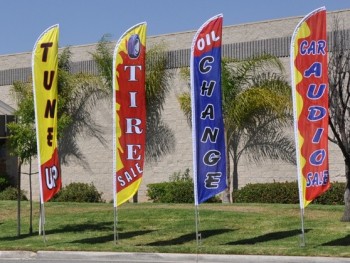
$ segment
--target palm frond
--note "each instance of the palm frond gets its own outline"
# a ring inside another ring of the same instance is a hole
[[[110,35],[104,35],[98,43],[96,48],[96,52],[95,52],[91,54],[96,64],[101,77],[102,77],[102,82],[110,92],[112,91],[113,81],[113,48],[112,43],[110,40]]]
[[[177,96],[177,99],[180,105],[180,107],[186,117],[186,118],[190,126],[191,124],[191,100],[190,93],[186,92],[182,93]]]
[[[294,141],[292,138],[287,137],[285,131],[278,131],[271,129],[262,133],[261,133],[246,144],[244,149],[245,155],[247,159],[254,162],[259,163],[266,158],[274,160],[281,160],[292,164],[296,164]]]

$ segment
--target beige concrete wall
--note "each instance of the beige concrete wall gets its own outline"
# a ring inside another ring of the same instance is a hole
[[[139,197],[142,202],[147,200],[146,194],[147,184],[156,182],[167,181],[174,172],[185,171],[188,167],[192,172],[192,151],[191,130],[177,102],[177,95],[181,92],[188,89],[188,83],[180,77],[179,69],[172,70],[174,74],[169,95],[167,96],[162,117],[174,133],[176,142],[174,151],[170,154],[163,156],[156,162],[145,162],[143,181],[140,188]],[[106,144],[103,144],[95,138],[83,136],[79,138],[79,145],[89,167],[83,167],[81,162],[73,160],[67,165],[62,166],[63,185],[75,182],[93,183],[103,194],[104,199],[108,201],[112,200],[112,129],[111,124],[112,120],[111,105],[109,101],[101,101],[92,113],[94,119],[103,127]],[[223,34],[223,44],[289,36],[290,36],[301,17],[294,17],[269,21],[224,27]],[[265,161],[259,165],[246,161],[243,157],[239,165],[239,187],[248,183],[282,181],[296,181],[296,167],[280,162]],[[170,50],[190,48],[195,31],[191,31],[148,37],[148,48],[163,41]],[[335,145],[330,144],[330,176],[333,181],[344,181],[344,167],[342,155]],[[12,55],[0,56],[0,70],[16,68],[30,67],[31,53],[22,53]],[[91,60],[91,52],[95,51],[96,44],[71,47],[73,61]],[[9,85],[1,87],[0,99],[15,108],[15,103],[9,93]],[[350,22],[350,9],[336,13],[341,20]],[[33,197],[38,198],[38,178],[35,174],[33,178]],[[290,74],[289,63],[289,58],[281,58],[286,70],[286,76],[288,79]],[[23,189],[29,191],[28,176],[23,176],[22,183]],[[33,164],[33,172],[37,172],[37,165],[34,159]],[[327,18],[331,20],[335,13],[329,13]],[[28,172],[28,166],[23,166],[23,171]],[[289,134],[293,132],[293,127],[290,128]]]

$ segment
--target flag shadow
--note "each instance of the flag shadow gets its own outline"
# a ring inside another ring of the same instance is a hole
[[[296,230],[282,231],[274,232],[270,233],[259,236],[252,238],[240,240],[232,242],[226,243],[226,245],[253,245],[257,243],[268,242],[268,241],[279,240],[290,237],[299,235],[301,234],[301,230]],[[310,230],[306,228],[305,233],[306,233]]]
[[[114,233],[112,234],[98,237],[82,239],[70,242],[71,243],[90,244],[106,243],[114,240]],[[155,230],[146,230],[142,231],[134,231],[122,233],[118,233],[119,240],[120,239],[126,239],[131,238],[137,236],[144,235],[152,232]]]
[[[33,234],[25,233],[26,234],[21,234],[18,236],[16,236],[2,237],[1,236],[0,241],[14,241],[23,239],[33,236],[38,235],[38,232],[33,232]]]
[[[106,231],[113,231],[113,223],[111,222],[97,222],[99,223],[94,223],[74,224],[66,225],[59,228],[47,230],[45,230],[45,234],[47,235],[64,233],[75,232],[83,232],[87,230]],[[4,237],[0,238],[0,241],[13,241],[27,238],[33,236],[38,235],[40,231],[33,231],[33,233],[32,234],[26,233],[19,236],[14,236]]]
[[[342,238],[338,239],[322,244],[322,246],[350,246],[350,235],[348,235]]]
[[[146,244],[144,245],[147,246],[163,246],[180,245],[184,244],[188,242],[191,242],[196,240],[196,233],[192,233],[183,235],[173,239],[168,240],[158,241]],[[215,229],[213,230],[208,230],[200,231],[201,237],[203,238],[207,238],[212,236],[219,235],[225,233],[235,231],[231,229]],[[138,245],[141,246],[141,245],[142,244]]]
[[[97,223],[92,223],[74,224],[66,225],[56,229],[46,230],[46,234],[54,234],[72,232],[83,232],[87,230],[102,231],[109,231],[109,230],[113,231],[113,223],[111,222],[95,222]]]

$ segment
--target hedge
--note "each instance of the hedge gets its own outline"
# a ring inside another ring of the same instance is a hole
[[[299,197],[298,184],[295,180],[294,182],[282,182],[264,183],[248,184],[240,189],[233,192],[233,200],[237,203],[271,203],[294,204],[299,204]],[[178,180],[167,182],[151,184],[148,185],[147,194],[150,200],[156,203],[193,203],[194,199],[193,188],[193,184],[192,180],[186,180]],[[344,205],[344,199],[345,183],[333,182],[331,185],[330,189],[314,200],[311,203],[329,205]],[[220,202],[219,198],[215,197],[207,201],[210,202]]]
[[[241,190],[234,191],[233,196],[234,202],[241,203],[276,203],[291,204],[295,204],[299,203],[299,199],[298,182],[274,182],[272,183],[266,183],[248,184],[240,189]],[[345,183],[333,182],[330,189],[314,200],[313,203],[329,205],[344,205],[344,201]]]
[[[277,182],[272,183],[264,183],[248,184],[239,190],[234,192],[233,196],[234,202],[241,203],[275,203],[292,204],[299,203],[298,186],[296,182],[287,182],[283,183]]]
[[[147,195],[149,199],[156,203],[194,203],[194,190],[193,181],[189,173],[189,169],[186,169],[184,173],[178,172],[174,173],[170,178],[170,182],[155,183],[147,185]],[[208,199],[207,202],[220,202],[219,198],[215,197]]]
[[[10,181],[9,183],[8,176],[5,174],[1,174],[0,177],[0,192],[11,186]]]
[[[167,182],[151,184],[148,185],[147,194],[150,200],[156,203],[194,203],[194,197],[193,182],[183,181],[177,181],[175,182]]]
[[[51,200],[51,201],[62,202],[85,202],[96,203],[105,202],[102,198],[102,193],[98,192],[95,186],[91,183],[91,184],[75,182],[68,185],[62,188]]]
[[[16,188],[12,186],[8,187],[0,192],[0,200],[17,200],[18,198],[18,192],[17,188]],[[27,201],[28,199],[25,194],[24,191],[21,190],[21,200],[23,201]]]

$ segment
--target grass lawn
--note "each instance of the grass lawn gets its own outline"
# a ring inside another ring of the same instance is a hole
[[[300,211],[298,205],[267,204],[200,204],[199,209],[200,224],[199,229],[202,237],[201,244],[197,247],[195,231],[195,216],[194,205],[182,204],[154,204],[150,203],[134,204],[124,204],[118,208],[118,243],[114,245],[113,217],[113,205],[108,203],[99,204],[81,203],[45,203],[46,223],[45,227],[46,237],[46,245],[42,236],[38,236],[39,214],[39,204],[34,202],[34,209],[33,224],[34,234],[29,236],[29,202],[21,202],[21,235],[17,237],[17,201],[0,201],[0,250],[28,250],[32,251],[45,250],[119,251],[126,252],[200,253],[238,254],[292,255],[309,256],[327,256],[350,257],[350,223],[340,222],[344,206],[334,206],[309,205],[305,211],[306,247],[300,247]]]

